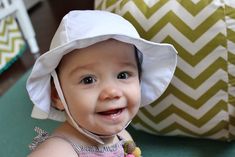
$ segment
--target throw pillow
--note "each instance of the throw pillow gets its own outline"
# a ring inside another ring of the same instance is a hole
[[[168,43],[172,43],[179,52],[177,68],[173,79],[167,90],[158,100],[148,106],[141,108],[138,114],[131,124],[135,127],[153,134],[175,136],[183,136],[227,140],[235,139],[235,2],[230,0],[217,1],[209,0],[118,0],[95,0],[95,9],[107,10],[118,14],[129,20],[137,29],[139,33],[143,38],[157,42]]]

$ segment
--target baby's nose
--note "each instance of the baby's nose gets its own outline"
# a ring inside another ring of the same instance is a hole
[[[111,86],[103,88],[101,92],[99,97],[101,101],[102,100],[106,100],[115,99],[119,99],[122,95],[122,90],[116,86]]]

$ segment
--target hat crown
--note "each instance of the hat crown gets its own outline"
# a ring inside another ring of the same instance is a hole
[[[51,43],[50,50],[63,45],[74,40],[90,38],[94,37],[99,36],[114,34],[121,34],[136,38],[139,38],[139,34],[130,22],[126,20],[122,17],[112,13],[103,11],[92,11],[86,10],[88,11],[72,11],[67,14],[62,20],[53,38]]]

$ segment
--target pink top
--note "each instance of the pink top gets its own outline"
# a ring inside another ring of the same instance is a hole
[[[71,140],[61,136],[49,136],[49,134],[43,130],[37,127],[36,126],[35,130],[38,134],[39,135],[35,137],[32,142],[29,146],[30,149],[33,150],[40,144],[49,138],[54,138],[54,137],[63,139],[64,140],[71,144],[71,145],[79,157],[124,157],[124,150],[123,148],[124,140],[119,137],[117,138],[121,139],[116,144],[109,146],[98,147],[94,146],[83,146],[73,143]]]
[[[124,157],[124,151],[122,145],[122,143],[124,142],[120,141],[119,142],[111,146],[100,147],[88,146],[81,146],[71,143],[71,144],[78,155],[80,157]]]

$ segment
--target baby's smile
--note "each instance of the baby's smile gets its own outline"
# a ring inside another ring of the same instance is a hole
[[[111,109],[106,111],[98,112],[98,114],[105,115],[105,116],[108,115],[106,116],[110,115],[117,114],[121,112],[123,112],[121,111],[125,108],[119,108],[117,109]]]
[[[110,121],[111,120],[113,122],[118,122],[123,120],[124,112],[126,109],[126,107],[122,107],[124,108],[119,108],[107,110],[106,111],[98,112],[97,113],[99,116],[100,117],[106,121]]]

